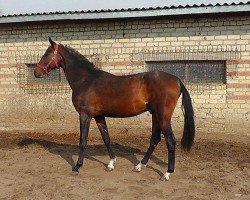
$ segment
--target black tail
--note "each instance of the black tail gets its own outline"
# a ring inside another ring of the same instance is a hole
[[[181,145],[184,150],[188,151],[191,149],[195,136],[195,128],[194,117],[194,113],[192,103],[189,92],[187,90],[183,83],[180,81],[182,96],[182,108],[184,108],[183,115],[184,113],[184,127],[183,136],[181,141]]]

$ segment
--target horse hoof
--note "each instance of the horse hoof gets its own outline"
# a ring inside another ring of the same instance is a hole
[[[114,167],[110,166],[107,166],[106,171],[110,172],[114,170]]]
[[[77,165],[72,168],[72,172],[76,172],[79,173],[79,169],[80,167],[81,166]]]
[[[116,158],[113,159],[112,158],[107,166],[106,170],[109,171],[115,170],[114,169],[114,163],[116,162]]]
[[[166,173],[162,176],[160,180],[164,181],[168,181],[170,177],[170,174],[172,173],[167,173],[169,172]]]
[[[134,171],[138,172],[142,171],[142,167],[146,167],[146,165],[141,164],[140,162],[139,164],[135,166]]]
[[[73,171],[72,170],[71,175],[75,176],[79,174],[79,172],[77,171]]]
[[[136,165],[133,171],[137,172],[141,172],[142,171],[141,167],[138,167]]]

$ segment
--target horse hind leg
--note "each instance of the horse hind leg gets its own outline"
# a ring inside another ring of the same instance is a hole
[[[114,169],[114,163],[116,162],[116,158],[114,153],[110,145],[110,139],[107,126],[106,123],[106,121],[104,117],[99,117],[101,118],[95,118],[95,120],[101,134],[103,140],[108,151],[110,157],[110,161],[108,165],[107,166],[107,170],[111,171],[112,170]]]
[[[165,180],[169,180],[170,175],[173,173],[174,173],[175,163],[175,149],[176,141],[172,130],[171,123],[171,122],[166,126],[168,127],[164,128],[162,132],[166,140],[167,147],[168,151],[168,167],[167,172],[163,175],[162,179]]]
[[[156,116],[154,114],[152,117],[152,134],[150,142],[150,144],[147,151],[145,155],[139,164],[135,166],[135,170],[139,172],[142,170],[142,167],[146,167],[146,165],[149,159],[156,147],[159,142],[160,142],[161,138],[161,129],[157,120]]]

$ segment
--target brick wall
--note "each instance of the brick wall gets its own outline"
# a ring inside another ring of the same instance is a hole
[[[32,116],[33,119],[44,118],[49,119],[54,117],[60,119],[65,116],[65,109],[55,101],[53,105],[57,110],[57,112],[43,112],[43,110],[50,109],[51,111],[51,106],[47,105],[47,99],[57,99],[61,95],[43,95],[27,94],[22,89],[18,81],[18,68],[22,58],[29,58],[28,55],[39,54],[45,51],[48,46],[48,36],[63,44],[67,44],[74,48],[92,60],[96,65],[104,70],[117,74],[124,74],[135,73],[145,71],[145,63],[139,60],[135,62],[131,62],[131,53],[135,50],[139,51],[146,48],[154,50],[168,48],[208,48],[237,48],[239,52],[237,59],[226,59],[227,71],[227,84],[223,85],[215,85],[200,93],[191,90],[192,97],[196,113],[197,126],[200,131],[209,131],[213,130],[229,132],[247,132],[250,128],[250,41],[250,16],[244,16],[214,17],[205,17],[169,19],[147,19],[122,21],[82,22],[73,23],[65,22],[49,24],[20,24],[0,25],[0,99],[2,116],[10,116],[14,119],[25,118]],[[68,115],[72,115],[75,120],[77,118],[71,105],[70,94],[66,94],[65,101],[69,108]],[[174,118],[176,129],[182,118],[179,102]],[[127,121],[130,125],[138,123],[138,119],[144,121],[151,122],[149,118],[145,113],[144,117],[137,118],[133,124]],[[20,100],[27,102],[20,106]],[[22,112],[17,111],[25,109],[30,111]],[[36,110],[37,115],[32,110]]]

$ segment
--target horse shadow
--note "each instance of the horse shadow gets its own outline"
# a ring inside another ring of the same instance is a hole
[[[26,138],[21,140],[18,144],[19,147],[23,147],[28,146],[33,144],[37,144],[48,150],[49,152],[53,154],[58,155],[62,158],[72,167],[76,166],[75,165],[73,158],[74,155],[78,155],[78,152],[79,146],[74,144],[63,144],[55,142],[45,140]],[[117,157],[121,157],[126,159],[132,163],[133,165],[137,165],[140,161],[137,159],[136,155],[140,155],[144,156],[146,152],[143,152],[137,148],[134,148],[116,143],[115,143],[111,145],[111,147],[116,155]],[[106,148],[104,144],[95,144],[93,145],[87,145],[86,149],[85,150],[85,158],[93,161],[98,162],[107,167],[107,164],[94,157],[99,156],[108,156],[108,153]],[[154,162],[161,167],[166,167],[167,164],[165,162],[158,158],[154,155],[152,155],[150,159],[150,160]],[[148,168],[154,171],[161,176],[164,174],[150,165],[147,165]]]

